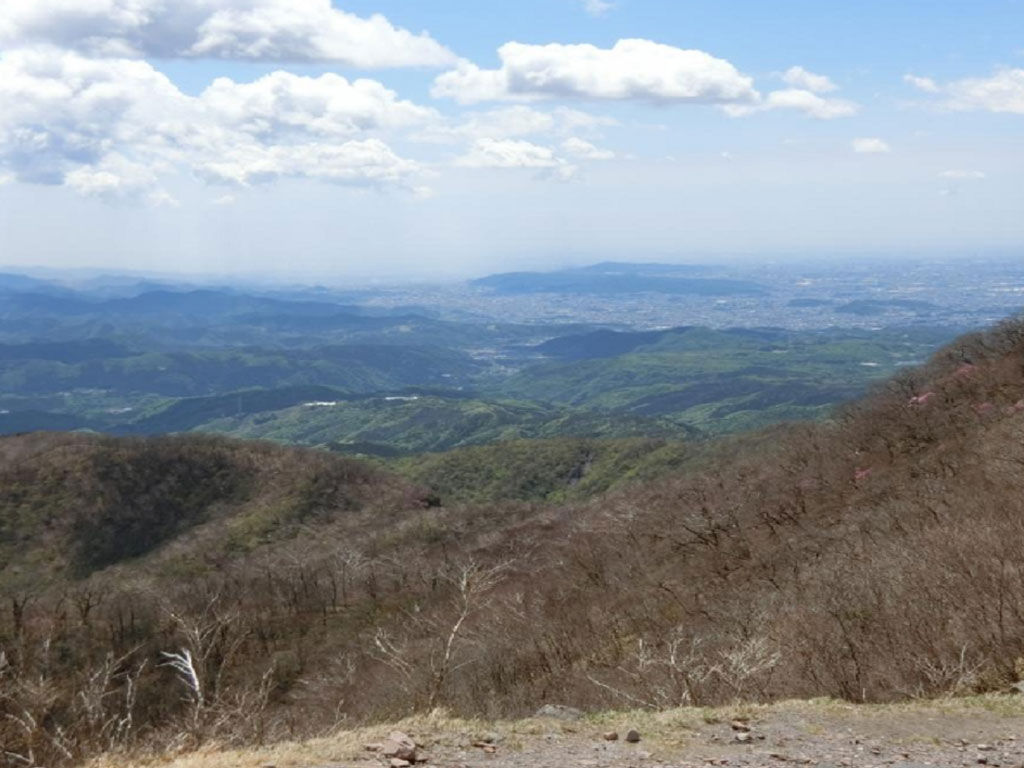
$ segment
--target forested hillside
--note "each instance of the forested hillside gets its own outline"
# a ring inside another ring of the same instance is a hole
[[[917,364],[955,335],[954,325],[935,321],[893,322],[868,329],[800,324],[799,329],[764,328],[652,327],[654,319],[630,312],[610,313],[603,323],[579,323],[571,311],[551,322],[506,322],[438,306],[353,304],[355,298],[383,300],[388,294],[356,296],[309,289],[270,295],[250,289],[115,283],[74,289],[54,283],[37,285],[27,278],[0,287],[0,435],[47,429],[138,435],[207,432],[383,456],[483,445],[512,439],[653,437],[680,440],[756,429],[779,421],[826,418],[833,408],[905,366]],[[579,302],[599,285],[630,289],[613,264],[593,269],[529,276],[528,282],[554,280],[584,294],[565,294],[565,301]],[[703,279],[680,278],[680,267],[645,265],[638,279],[668,286],[670,297]]]
[[[584,707],[653,707],[830,695],[861,702],[1001,689],[1024,674],[1024,441],[1024,322],[959,339],[923,367],[907,371],[826,423],[789,426],[703,447],[699,457],[646,443],[638,451],[544,443],[535,451],[560,469],[548,477],[533,463],[534,485],[519,487],[502,472],[532,465],[528,444],[419,460],[404,469],[415,481],[327,453],[202,438],[115,439],[86,436],[28,435],[0,441],[0,538],[4,611],[0,614],[1,740],[7,749],[50,766],[103,749],[248,742],[316,732],[339,721],[388,718],[441,705],[461,714],[517,714],[549,701]],[[600,490],[610,466],[641,479]]]

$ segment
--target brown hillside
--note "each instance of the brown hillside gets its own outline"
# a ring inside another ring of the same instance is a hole
[[[391,717],[443,705],[463,714],[519,714],[550,700],[587,708],[620,705],[657,707],[828,695],[862,702],[1000,689],[1024,671],[1024,323],[1014,321],[989,333],[966,337],[825,425],[782,428],[724,447],[700,468],[569,506],[506,504],[429,509],[404,483],[358,464],[314,453],[223,442],[156,440],[142,443],[32,435],[0,443],[7,463],[0,478],[1,544],[17,566],[3,569],[6,610],[0,630],[4,692],[0,739],[10,751],[50,766],[103,748],[190,745],[212,738],[242,743],[318,732],[341,721]],[[26,577],[39,572],[55,577],[48,587]]]

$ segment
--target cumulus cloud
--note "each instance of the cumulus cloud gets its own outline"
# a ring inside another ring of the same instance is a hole
[[[987,78],[968,78],[951,82],[939,90],[948,95],[946,105],[951,109],[962,111],[986,111],[1000,113],[1024,114],[1024,69],[1004,69]]]
[[[303,77],[279,70],[251,83],[239,84],[227,78],[218,78],[201,95],[200,100],[218,124],[232,127],[258,137],[282,137],[300,135],[313,135],[323,137],[344,137],[370,130],[401,128],[431,121],[436,115],[436,111],[397,99],[396,94],[377,81],[362,79],[351,82],[337,74],[328,73],[316,78]]]
[[[588,44],[561,44],[533,45],[511,42],[499,48],[500,70],[485,70],[468,61],[461,61],[457,68],[436,77],[432,91],[435,97],[452,98],[462,104],[491,100],[533,100],[549,98],[601,100],[637,100],[661,103],[743,104],[756,102],[758,95],[751,79],[741,73],[729,62],[698,50],[688,50],[641,39],[624,39],[608,50]]]
[[[510,140],[478,139],[467,153],[456,160],[456,165],[468,168],[495,168],[506,169],[521,168],[537,170],[540,177],[560,181],[570,181],[578,177],[580,167],[559,156],[553,149],[522,140]]]
[[[417,34],[396,27],[380,13],[365,18],[333,8],[329,0],[5,0],[0,25],[0,46],[50,44],[98,57],[212,58],[269,61],[328,61],[363,68],[418,66],[439,67],[453,64],[455,56],[426,33]]]
[[[591,143],[577,137],[570,137],[563,142],[561,146],[562,150],[569,155],[580,159],[597,160],[607,160],[612,159],[616,156],[613,151],[600,148]]]
[[[827,76],[813,73],[800,66],[793,66],[782,75],[782,80],[792,87],[815,93],[826,93],[838,90],[838,86]]]
[[[925,93],[941,96],[942,100],[936,103],[942,108],[954,111],[984,111],[996,113],[1024,114],[1024,68],[1007,68],[996,71],[992,76],[964,78],[941,84],[930,78],[911,75],[904,76],[904,81]]]
[[[397,155],[380,139],[368,139],[334,144],[309,143],[292,145],[264,145],[253,143],[225,148],[224,154],[200,160],[194,164],[194,170],[200,177],[212,182],[245,185],[274,181],[284,178],[306,178],[358,186],[369,186],[399,184],[417,170],[418,165]]]
[[[49,47],[0,53],[0,173],[9,173],[22,182],[65,185],[84,195],[112,199],[144,198],[152,202],[169,202],[158,186],[163,177],[183,170],[211,182],[245,185],[289,177],[307,178],[348,185],[409,187],[419,169],[416,163],[398,156],[377,134],[433,120],[434,111],[398,99],[394,93],[370,79],[351,82],[333,73],[311,79],[277,71],[248,84],[219,78],[199,96],[188,96],[143,60],[91,59]]]
[[[435,121],[423,129],[417,136],[420,140],[433,142],[448,143],[485,138],[503,139],[548,133],[556,130],[557,122],[555,115],[551,112],[539,111],[522,104],[485,111],[472,112],[444,121]]]
[[[796,88],[773,91],[753,105],[726,105],[722,108],[732,117],[743,117],[762,112],[781,110],[792,110],[801,112],[811,117],[827,120],[852,116],[858,113],[860,108],[858,104],[842,99],[826,98],[807,90]]]
[[[938,93],[940,89],[936,82],[931,78],[913,75],[914,74],[906,74],[903,78],[904,82],[919,90],[930,93]]]
[[[127,60],[92,60],[54,49],[16,50],[0,55],[0,166],[22,181],[61,184],[69,173],[84,166],[99,166],[105,157],[121,151],[123,157],[132,154],[124,149],[152,140],[150,128],[163,124],[169,115],[190,118],[191,102],[166,77],[144,62]],[[91,187],[83,180],[82,189]]]
[[[549,168],[559,164],[552,149],[521,140],[498,140],[485,138],[477,140],[468,153],[457,160],[456,164],[463,167],[480,168]]]
[[[822,120],[856,115],[860,106],[850,101],[819,95],[837,88],[828,78],[794,66],[782,78],[798,87],[774,91],[764,96],[757,91],[751,78],[738,71],[731,63],[699,50],[687,50],[640,39],[626,39],[605,50],[589,44],[569,45],[560,44],[532,45],[510,42],[499,48],[500,69],[486,70],[467,60],[436,78],[431,94],[438,98],[450,98],[464,104],[496,100],[530,102],[546,99],[634,100],[665,104],[688,103],[720,105],[730,116],[741,117],[774,110],[794,110]]]
[[[416,136],[419,140],[432,142],[451,143],[482,138],[501,139],[550,134],[567,135],[579,132],[596,133],[603,128],[618,125],[616,120],[565,107],[542,111],[523,105],[514,105],[485,111],[470,112],[450,120],[433,119]]]
[[[854,152],[864,154],[876,154],[887,153],[891,151],[890,144],[879,138],[855,138],[852,143],[852,148]]]
[[[172,199],[157,186],[157,176],[153,169],[145,165],[131,161],[118,153],[112,152],[95,164],[80,166],[68,172],[64,179],[64,184],[85,197],[94,197],[112,201],[134,200],[143,197],[154,203],[173,203]]]
[[[581,0],[585,11],[592,16],[599,17],[605,15],[615,7],[614,3],[607,0]]]

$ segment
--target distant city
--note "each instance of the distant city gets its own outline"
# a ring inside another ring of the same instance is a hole
[[[522,323],[584,323],[636,329],[651,329],[693,325],[715,328],[768,327],[803,330],[831,327],[867,329],[895,326],[943,326],[960,330],[989,325],[1018,312],[1024,307],[1024,257],[1017,259],[967,259],[928,263],[873,260],[861,263],[822,260],[820,265],[777,263],[707,267],[701,271],[700,278],[742,280],[765,288],[762,293],[725,296],[665,293],[659,291],[580,293],[566,290],[504,293],[478,281],[444,285],[428,284],[375,289],[357,295],[365,305],[391,308],[408,305],[427,305],[453,320],[473,319]],[[633,275],[644,270],[644,265],[608,264],[606,274]],[[645,265],[665,273],[663,265]]]

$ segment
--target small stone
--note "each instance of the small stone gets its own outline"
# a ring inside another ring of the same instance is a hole
[[[730,723],[732,730],[740,732],[747,732],[751,731],[751,726],[747,722],[738,719],[734,720]]]
[[[625,740],[629,743],[637,743],[641,740],[641,736],[639,732],[634,729],[630,729],[625,736]]]
[[[371,752],[379,752],[383,750],[383,745],[379,743],[374,743],[370,744],[363,745],[365,750]]]
[[[382,744],[380,751],[384,756],[401,760],[411,763],[416,757],[416,743],[409,735],[399,731],[395,731],[390,734],[387,741]]]
[[[990,751],[994,750],[994,746],[987,744],[980,744],[975,747],[980,751]]]
[[[603,739],[607,741],[617,741],[619,738],[619,734],[615,731],[608,731],[603,734]]]
[[[396,757],[390,760],[390,768],[409,768],[412,764],[410,761]]]
[[[738,743],[748,743],[752,741],[752,737],[751,732],[745,731],[743,732],[739,732],[734,735],[734,740]]]
[[[483,747],[483,752],[488,754],[492,754],[496,753],[497,749],[495,745],[488,744]]]

